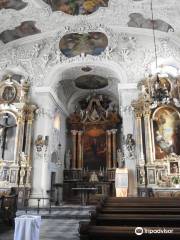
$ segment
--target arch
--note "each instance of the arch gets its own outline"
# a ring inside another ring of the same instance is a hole
[[[105,59],[101,59],[94,58],[94,62],[92,56],[92,60],[86,60],[86,58],[85,57],[82,61],[69,63],[66,62],[55,65],[52,69],[47,75],[46,79],[45,80],[45,85],[52,87],[56,85],[59,81],[63,80],[62,77],[62,73],[66,70],[70,69],[74,67],[84,66],[89,65],[87,66],[103,67],[109,69],[110,71],[115,73],[116,78],[119,79],[119,82],[127,82],[127,76],[125,70],[122,66],[115,62],[110,60],[108,61]]]

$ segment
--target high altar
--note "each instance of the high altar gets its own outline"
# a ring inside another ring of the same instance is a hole
[[[117,151],[119,144],[120,146],[119,140],[121,123],[121,119],[115,106],[110,105],[111,101],[108,97],[104,95],[92,94],[86,98],[86,100],[79,102],[79,106],[75,106],[75,111],[71,114],[68,120],[69,139],[71,139],[69,152],[68,159],[66,159],[66,168],[64,171],[64,187],[63,192],[64,196],[64,200],[76,199],[76,195],[72,190],[73,188],[80,187],[90,187],[92,186],[97,188],[97,195],[104,195],[115,196],[115,190],[114,184],[115,178],[115,170],[117,166]]]
[[[143,196],[150,195],[171,197],[179,195],[178,189],[180,180],[179,176],[180,172],[180,106],[179,102],[180,98],[180,85],[178,79],[172,79],[165,76],[158,76],[148,78],[140,82],[138,86],[141,91],[138,99],[132,102],[135,114],[136,130],[136,144],[137,166],[137,179],[139,195]]]

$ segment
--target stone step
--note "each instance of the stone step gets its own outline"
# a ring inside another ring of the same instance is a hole
[[[63,207],[52,207],[51,212],[49,212],[49,208],[40,208],[39,213],[37,212],[37,208],[31,208],[27,209],[27,214],[25,210],[18,210],[16,214],[16,216],[27,215],[25,214],[32,215],[39,215],[44,219],[77,219],[81,220],[85,219],[85,220],[89,219],[89,212],[95,209],[95,207],[85,206],[74,206],[76,207],[70,206]]]
[[[78,210],[76,211],[86,210],[90,211],[95,209],[95,206],[67,206],[61,205],[63,206],[51,206],[51,211],[63,211],[67,210],[65,211]],[[49,211],[49,207],[40,207],[40,212],[41,210],[44,211]],[[29,207],[28,206],[27,211],[37,210],[37,207]],[[26,211],[25,210],[25,208],[21,208],[17,209],[21,211],[22,210]]]

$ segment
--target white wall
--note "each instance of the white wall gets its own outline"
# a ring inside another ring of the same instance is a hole
[[[48,197],[47,190],[50,190],[51,176],[51,172],[56,172],[56,183],[63,183],[64,155],[66,141],[65,132],[65,125],[66,117],[63,112],[54,101],[52,97],[46,93],[37,93],[33,92],[32,98],[39,108],[34,122],[34,134],[32,143],[33,145],[33,159],[32,166],[33,164],[32,175],[32,192],[31,197]],[[38,135],[42,135],[44,140],[47,135],[49,138],[49,143],[47,149],[44,145],[42,152],[37,152],[35,144]],[[60,129],[56,129],[54,125],[54,120],[56,115],[60,115]],[[57,162],[51,162],[51,156],[54,151],[57,155]],[[36,204],[35,200],[30,204]],[[62,193],[59,198],[62,199]],[[59,146],[61,143],[61,147]]]

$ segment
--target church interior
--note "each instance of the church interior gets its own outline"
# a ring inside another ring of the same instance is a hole
[[[180,0],[4,0],[0,0],[0,239],[7,240],[73,240],[178,239],[180,235],[180,42]],[[36,227],[31,227],[31,220]]]

